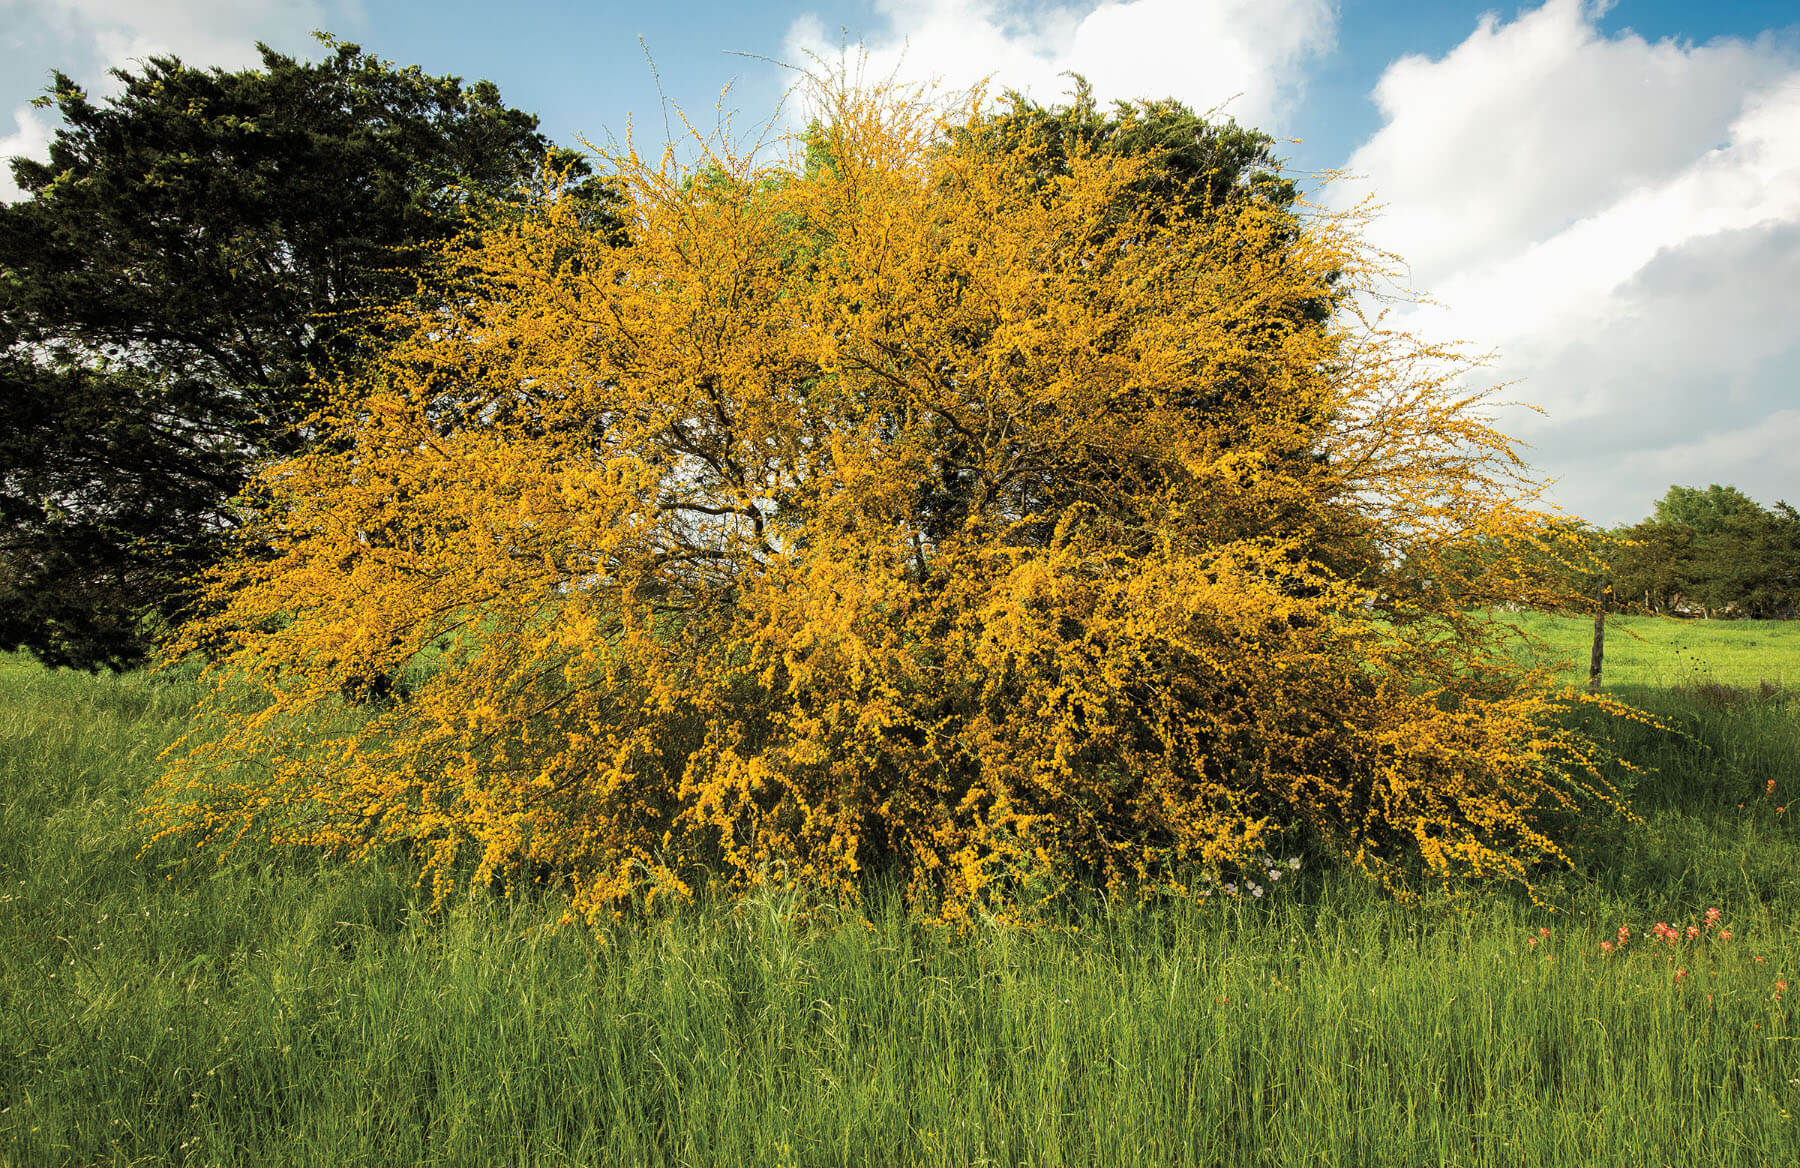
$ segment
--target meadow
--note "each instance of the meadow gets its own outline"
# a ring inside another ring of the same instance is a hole
[[[1603,687],[1626,693],[1645,688],[1689,688],[1708,684],[1753,687],[1764,684],[1800,686],[1800,621],[1683,620],[1656,616],[1608,616],[1604,646]],[[1543,642],[1545,658],[1566,664],[1565,676],[1584,685],[1588,674],[1593,628],[1592,619],[1529,613],[1494,613],[1494,619],[1510,623]]]
[[[1570,871],[1545,874],[1540,905],[1519,891],[1442,891],[1404,906],[1315,855],[1264,883],[1265,895],[1189,903],[1070,903],[1050,928],[938,931],[874,888],[867,920],[804,915],[777,894],[736,907],[707,904],[598,931],[558,927],[559,904],[475,895],[433,914],[408,865],[238,853],[219,864],[165,843],[147,851],[134,810],[194,696],[177,682],[50,673],[18,657],[0,661],[0,1164],[1243,1165],[1790,1165],[1800,1161],[1800,1018],[1787,985],[1800,975],[1800,840],[1788,803],[1800,790],[1800,624],[1628,622],[1609,630],[1607,686],[1663,723],[1609,722],[1602,731],[1647,773],[1627,778],[1640,822],[1594,823]],[[1585,670],[1588,623],[1532,616],[1525,623]]]

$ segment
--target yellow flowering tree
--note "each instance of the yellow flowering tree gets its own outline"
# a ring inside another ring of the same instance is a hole
[[[1557,727],[1561,698],[1467,607],[1517,596],[1527,577],[1502,554],[1445,586],[1470,539],[1509,549],[1539,539],[1510,445],[1454,387],[1452,356],[1384,332],[1349,300],[1382,275],[1346,224],[1251,187],[1186,203],[1144,199],[1152,156],[1070,138],[1051,167],[1033,133],[997,134],[979,105],[953,117],[893,93],[837,91],[806,153],[769,166],[719,148],[697,170],[627,152],[613,161],[626,212],[622,238],[584,228],[578,207],[555,201],[463,239],[443,255],[448,307],[394,314],[399,340],[364,378],[337,386],[312,451],[267,468],[253,547],[211,580],[218,609],[172,649],[206,656],[213,692],[146,810],[157,828],[221,847],[242,838],[355,852],[404,844],[439,889],[533,875],[566,882],[576,912],[598,917],[639,899],[784,880],[850,896],[871,869],[899,872],[918,902],[952,920],[979,906],[1004,913],[1078,879],[1120,891],[1232,870],[1290,831],[1336,849],[1400,890],[1423,877],[1510,876],[1562,855],[1550,825],[1611,792],[1593,774],[1587,745]]]

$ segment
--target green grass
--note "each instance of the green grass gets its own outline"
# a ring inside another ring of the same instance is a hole
[[[1607,618],[1602,684],[1609,689],[1684,686],[1709,681],[1736,686],[1755,686],[1763,682],[1800,687],[1800,621],[1733,621],[1614,615]],[[1533,613],[1496,613],[1494,618],[1515,624],[1548,643],[1551,657],[1567,665],[1567,676],[1584,684],[1588,675],[1593,629],[1593,620]]]
[[[1243,1165],[1794,1165],[1800,1152],[1800,1016],[1774,983],[1800,980],[1800,840],[1784,801],[1800,791],[1800,697],[1637,689],[1673,731],[1621,723],[1607,729],[1623,754],[1660,767],[1635,789],[1643,823],[1602,829],[1577,871],[1551,881],[1552,912],[1509,892],[1397,906],[1342,871],[1300,871],[1251,904],[1072,909],[1064,928],[943,936],[881,899],[868,922],[801,921],[779,897],[594,932],[554,928],[557,906],[471,899],[431,917],[406,868],[247,856],[187,865],[174,845],[143,855],[133,810],[191,695],[135,677],[91,679],[0,660],[0,1164]],[[1646,934],[1657,920],[1686,924],[1714,905],[1735,938],[1655,947]],[[1786,628],[1717,625],[1718,634],[1792,644]],[[1622,957],[1599,950],[1624,924],[1636,935]]]

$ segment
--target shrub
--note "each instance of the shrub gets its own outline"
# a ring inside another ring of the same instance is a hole
[[[627,153],[612,160],[627,210],[622,240],[584,229],[576,207],[558,203],[467,237],[444,253],[451,308],[396,317],[400,339],[367,377],[337,385],[316,446],[262,476],[259,546],[212,578],[219,614],[190,628],[173,653],[209,653],[215,694],[148,807],[160,831],[357,851],[399,843],[414,849],[440,890],[528,873],[568,882],[575,911],[599,918],[638,898],[691,895],[702,879],[734,892],[774,879],[854,897],[859,873],[889,868],[941,916],[1018,911],[1074,879],[1118,890],[1238,870],[1289,832],[1337,850],[1403,893],[1419,877],[1519,878],[1562,853],[1545,826],[1612,794],[1591,769],[1591,747],[1557,720],[1562,699],[1463,607],[1508,594],[1504,554],[1450,589],[1453,552],[1477,537],[1510,549],[1538,530],[1509,444],[1454,385],[1454,358],[1357,315],[1350,297],[1384,276],[1345,223],[1245,189],[1191,209],[1146,200],[1148,157],[1071,143],[1050,169],[1031,135],[993,135],[979,106],[947,119],[918,96],[834,90],[806,155],[766,167],[718,148],[697,171]]]

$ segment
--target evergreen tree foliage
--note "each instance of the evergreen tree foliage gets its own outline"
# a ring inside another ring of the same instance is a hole
[[[355,367],[368,353],[364,310],[411,295],[436,246],[538,182],[546,164],[584,173],[581,162],[549,147],[532,115],[504,106],[496,87],[394,66],[354,46],[327,39],[324,60],[301,62],[264,47],[261,68],[227,72],[154,57],[134,71],[114,71],[122,92],[96,102],[60,73],[46,98],[63,117],[46,161],[12,160],[24,198],[0,209],[0,649],[28,648],[52,665],[123,668],[144,659],[155,626],[180,622],[193,599],[183,582],[215,561],[242,519],[234,500],[263,460],[293,455],[307,440],[301,425],[319,403],[314,380]],[[579,195],[593,218],[605,218],[604,190],[588,184]]]

